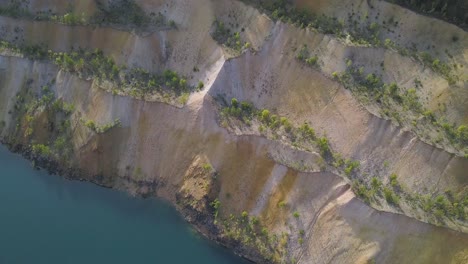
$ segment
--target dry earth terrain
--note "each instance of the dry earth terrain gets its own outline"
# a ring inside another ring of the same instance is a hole
[[[468,86],[468,33],[456,25],[383,1],[294,0],[283,1],[191,0],[80,1],[38,0],[20,1],[0,0],[0,139],[14,151],[19,151],[39,165],[69,178],[91,181],[104,186],[125,190],[136,195],[157,196],[171,201],[200,232],[258,263],[468,263],[468,127]],[[313,17],[295,18],[298,12],[293,5]],[[287,2],[286,12],[281,5],[271,6],[273,2]]]

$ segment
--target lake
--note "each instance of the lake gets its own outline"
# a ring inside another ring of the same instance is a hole
[[[130,196],[123,192],[99,187],[90,183],[72,181],[41,171],[34,170],[30,162],[0,146],[0,264],[46,263],[48,264],[83,263],[165,263],[176,264],[180,263],[221,264],[247,263],[239,257],[196,234],[175,210],[165,202],[155,199],[144,199]]]

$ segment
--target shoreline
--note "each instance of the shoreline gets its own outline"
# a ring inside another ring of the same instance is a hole
[[[69,181],[84,182],[90,183],[99,187],[109,189],[122,191],[129,195],[140,198],[145,199],[153,198],[161,200],[167,203],[176,210],[180,216],[188,225],[205,239],[229,251],[235,255],[251,263],[267,263],[262,261],[259,255],[255,256],[244,254],[241,250],[237,250],[228,244],[239,244],[242,250],[242,243],[233,241],[230,242],[219,235],[219,230],[213,222],[214,218],[208,213],[202,214],[190,208],[179,205],[177,201],[173,201],[162,196],[158,196],[155,188],[152,192],[144,193],[137,192],[133,193],[129,192],[128,189],[120,188],[116,188],[111,184],[106,184],[100,181],[98,176],[92,176],[88,178],[83,177],[79,168],[63,168],[59,162],[53,159],[47,159],[40,157],[34,156],[29,149],[19,144],[15,145],[3,139],[0,139],[0,144],[4,146],[10,153],[19,155],[24,159],[30,162],[34,170],[43,170],[53,176],[60,177]],[[192,220],[191,216],[201,217],[209,221],[211,220],[212,225],[205,225],[197,221]],[[127,177],[128,183],[137,184]],[[248,252],[253,253],[253,249]],[[214,232],[209,232],[210,229]]]

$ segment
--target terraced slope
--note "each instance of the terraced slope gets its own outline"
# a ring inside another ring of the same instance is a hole
[[[324,24],[306,16],[300,21],[312,21],[310,26],[294,23],[292,5],[287,5],[282,17],[272,8],[259,1],[160,1],[82,1],[65,6],[62,1],[32,1],[21,6],[25,12],[11,13],[11,1],[1,1],[0,29],[2,38],[0,62],[0,135],[3,142],[43,166],[74,179],[83,179],[140,195],[163,197],[174,203],[188,220],[207,236],[260,263],[364,263],[374,261],[378,263],[464,263],[468,255],[468,206],[467,147],[462,126],[467,123],[467,70],[468,34],[455,26],[382,1],[353,1],[352,8],[329,1],[296,1],[297,6],[327,17],[322,21],[337,21],[349,15],[372,17],[355,23],[364,28],[374,23],[381,25],[391,17],[402,24],[372,35],[369,41],[344,23],[330,31],[324,30]],[[134,12],[149,19],[135,20],[134,16],[113,17],[118,4],[132,5]],[[47,8],[51,9],[38,20],[37,13]],[[417,36],[410,32],[427,32]],[[421,42],[432,46],[426,50]]]

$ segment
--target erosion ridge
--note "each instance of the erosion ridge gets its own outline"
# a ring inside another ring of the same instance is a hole
[[[334,36],[272,20],[254,8],[237,1],[201,1],[172,1],[168,6],[164,2],[134,1],[149,11],[162,12],[176,24],[176,28],[142,35],[119,28],[64,25],[53,21],[37,21],[21,18],[0,17],[2,38],[14,44],[41,44],[55,52],[70,52],[70,46],[100,49],[118,63],[156,73],[168,68],[181,73],[194,87],[200,79],[205,83],[201,90],[192,92],[183,108],[111,93],[102,88],[102,80],[81,78],[75,71],[68,71],[47,60],[36,60],[5,50],[0,58],[0,128],[2,141],[21,150],[40,165],[52,160],[64,175],[74,170],[73,177],[147,196],[156,195],[177,203],[180,210],[202,233],[234,249],[238,253],[258,262],[391,262],[434,263],[450,261],[462,263],[466,258],[468,241],[466,220],[459,218],[466,214],[467,176],[468,160],[450,153],[455,151],[443,144],[435,147],[420,140],[411,127],[402,128],[371,113],[379,115],[377,105],[365,105],[333,78],[333,72],[347,70],[347,59],[369,68],[369,72],[384,58],[385,69],[379,70],[383,80],[392,81],[403,87],[419,75],[423,88],[417,91],[425,106],[430,107],[448,90],[446,117],[461,125],[466,119],[466,104],[460,99],[467,95],[464,77],[452,85],[437,73],[393,50],[380,47],[358,47],[344,43]],[[288,142],[285,123],[275,128],[273,115],[285,118],[292,127],[299,127],[306,122],[313,128],[318,138],[327,138],[334,154],[339,154],[344,164],[334,165],[340,158],[323,156],[315,141],[306,142],[300,137],[295,143]],[[229,30],[227,38],[236,38],[234,32],[240,32],[241,45],[216,42],[211,36],[216,28],[215,20],[222,21]],[[253,109],[269,109],[268,121],[258,114],[238,116],[232,98],[252,104]],[[379,186],[372,194],[371,182],[375,178],[395,195],[400,195],[398,205],[389,203]],[[304,43],[317,58],[317,64],[311,66],[296,57]],[[466,53],[460,44],[444,46],[448,51]],[[358,169],[344,173],[352,160],[359,161]],[[227,107],[235,110],[227,116],[229,122],[223,124],[223,110]],[[466,33],[453,29],[459,35],[459,43],[467,43]],[[462,56],[454,55],[457,63],[467,65]],[[406,189],[418,196],[407,196]],[[433,24],[445,23],[434,19]],[[393,6],[399,13],[402,7]]]

